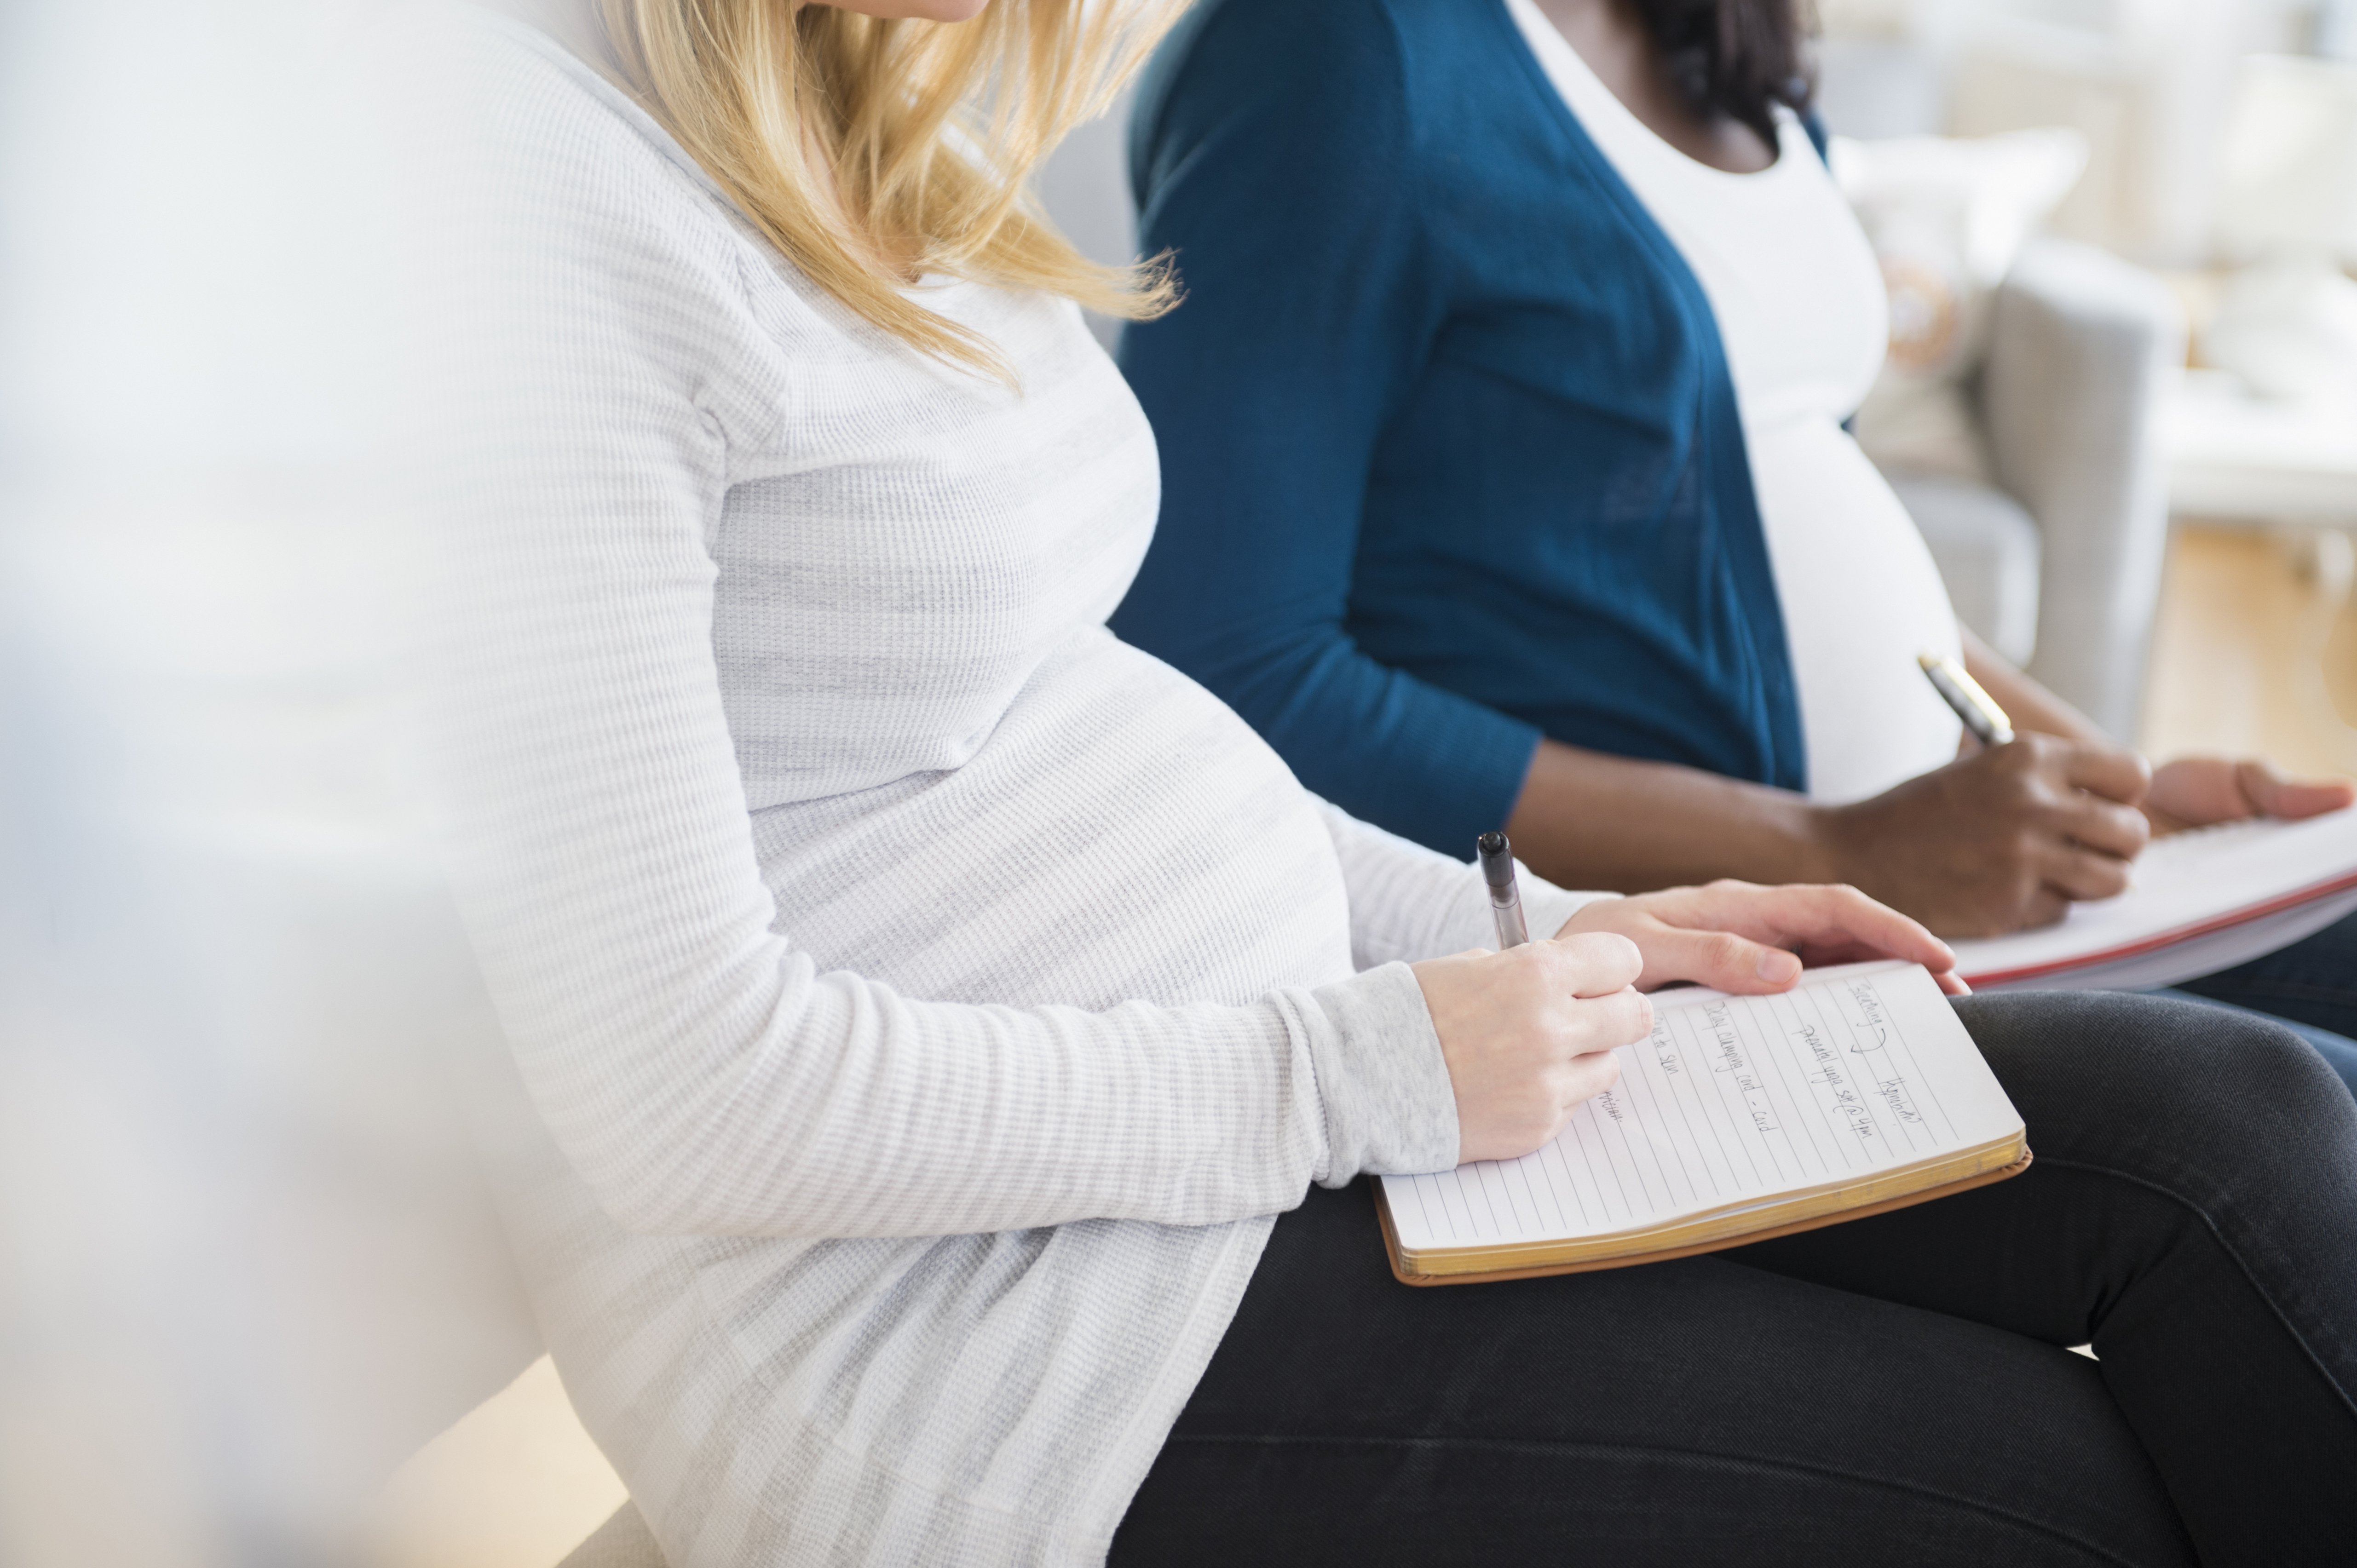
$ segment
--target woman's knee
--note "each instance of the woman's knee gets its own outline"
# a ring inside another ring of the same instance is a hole
[[[2265,1017],[2142,994],[2092,992],[2011,993],[1961,999],[1957,1010],[2025,1119],[2033,1150],[2043,1155],[2087,1160],[2135,1174],[2149,1161],[2161,1169],[2180,1169],[2186,1158],[2205,1153],[2242,1164],[2312,1160],[2319,1150],[2357,1151],[2357,1106],[2317,1052],[2294,1032]]]

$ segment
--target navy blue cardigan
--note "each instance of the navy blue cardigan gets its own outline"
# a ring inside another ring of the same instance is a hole
[[[1187,297],[1174,313],[1125,331],[1119,360],[1156,429],[1165,483],[1160,528],[1114,629],[1202,682],[1256,726],[1310,789],[1365,819],[1459,857],[1509,814],[1539,736],[1799,789],[1806,768],[1788,650],[1722,346],[1706,298],[1680,255],[1563,104],[1499,0],[1205,0],[1150,66],[1131,135],[1144,249],[1175,251]]]

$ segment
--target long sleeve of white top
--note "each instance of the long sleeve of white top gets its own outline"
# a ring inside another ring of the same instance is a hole
[[[461,629],[449,682],[451,805],[461,898],[526,1084],[559,1145],[617,1219],[638,1230],[820,1238],[962,1233],[1111,1218],[1200,1225],[1290,1208],[1308,1183],[1452,1165],[1458,1129],[1448,1072],[1407,959],[1485,941],[1486,910],[1472,870],[1331,813],[1365,972],[1313,991],[1284,990],[1246,1006],[1128,1004],[1103,1011],[954,1004],[911,999],[854,973],[824,972],[774,926],[718,686],[712,637],[714,564],[705,536],[732,480],[730,427],[769,416],[738,398],[726,345],[755,337],[725,223],[694,234],[631,207],[629,181],[551,181],[566,159],[543,156],[526,224],[493,213],[495,290],[469,340],[489,388],[466,418],[471,457],[449,553]],[[510,131],[511,155],[530,159],[534,126]]]

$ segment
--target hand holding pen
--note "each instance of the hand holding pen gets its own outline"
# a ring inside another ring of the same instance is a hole
[[[1652,1026],[1652,1008],[1639,989],[1690,981],[1744,994],[1782,991],[1798,981],[1805,959],[1826,962],[1893,956],[1925,964],[1953,991],[1953,955],[1920,926],[1848,886],[1764,887],[1732,882],[1588,902],[1544,941],[1529,940],[1510,843],[1494,832],[1477,840],[1477,854],[1500,950],[1459,953],[1414,963],[1458,1102],[1460,1160],[1515,1157],[1545,1142],[1581,1101],[1612,1086],[1620,1070],[1615,1050],[1643,1037]]]
[[[2136,807],[2149,780],[2145,763],[2135,754],[2109,744],[2013,729],[2009,717],[1956,661],[1928,653],[1918,660],[1928,682],[1979,743],[1977,750],[1866,799],[1812,806],[1813,836],[1822,859],[1806,875],[1850,883],[1953,937],[1985,937],[2060,919],[2072,902],[2110,897],[2126,886],[2129,864],[2144,846],[2149,828]]]

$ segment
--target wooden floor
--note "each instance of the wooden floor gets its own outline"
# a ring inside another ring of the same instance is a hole
[[[2357,714],[2357,611],[2332,603],[2337,571],[2346,590],[2347,544],[2340,540],[2320,553],[2306,543],[2247,531],[2183,529],[2173,544],[2153,654],[2142,745],[2156,758],[2202,750],[2271,756],[2288,768],[2324,775],[2357,772],[2357,736],[2341,715]],[[545,1359],[414,1456],[386,1491],[380,1537],[382,1568],[551,1568],[610,1515],[625,1495],[620,1482],[576,1422],[552,1367]]]
[[[511,1384],[427,1444],[393,1477],[381,1500],[374,1546],[377,1568],[552,1568],[610,1516],[627,1496],[621,1481],[579,1424],[550,1360],[544,1357]]]
[[[2257,531],[2181,527],[2173,543],[2153,650],[2141,745],[2157,759],[2195,750],[2265,756],[2293,770],[2334,776],[2357,773],[2357,737],[2346,717],[2357,714],[2357,613],[2348,603],[2348,536],[2278,536]]]

